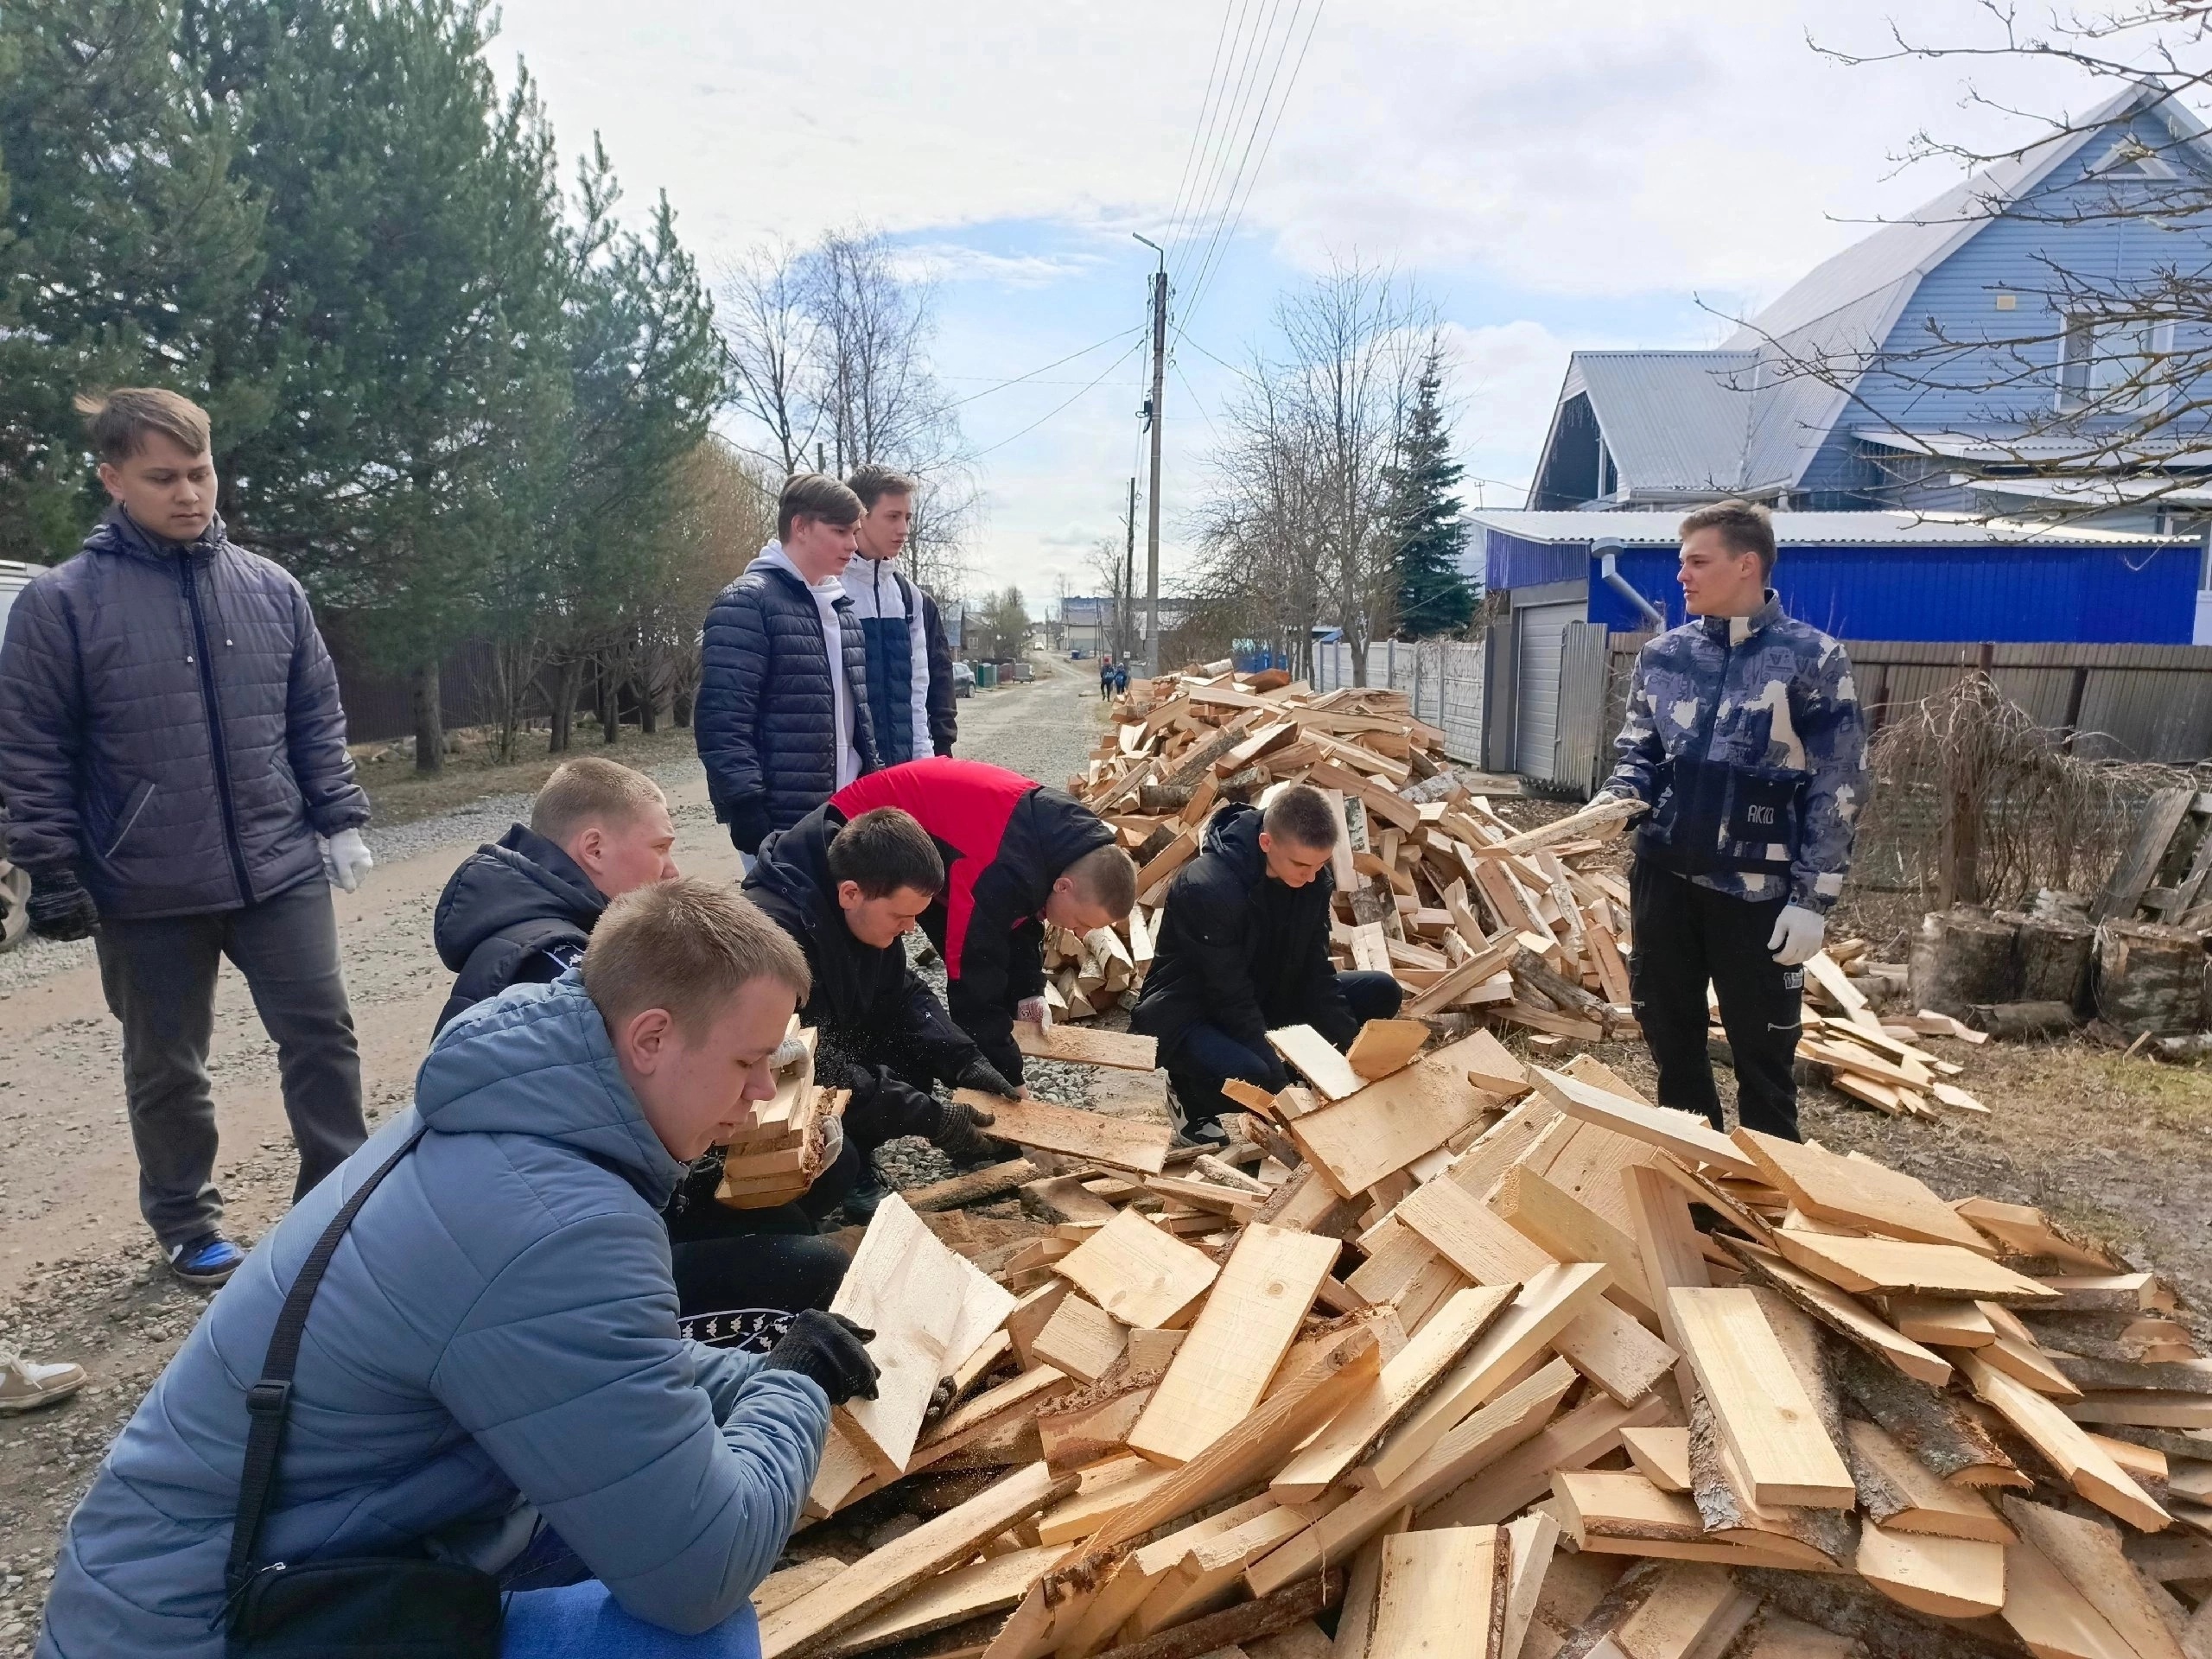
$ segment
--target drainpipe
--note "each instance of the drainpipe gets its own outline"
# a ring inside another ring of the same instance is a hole
[[[1599,556],[1601,577],[1605,585],[1631,606],[1654,631],[1664,631],[1667,626],[1664,615],[1640,594],[1618,569],[1617,561],[1622,544],[1618,538],[1608,536],[1593,540],[1591,551]]]

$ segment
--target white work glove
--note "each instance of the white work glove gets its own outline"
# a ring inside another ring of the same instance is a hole
[[[1039,1025],[1041,1028],[1049,1029],[1051,1025],[1050,1006],[1043,996],[1021,999],[1016,1005],[1015,1014],[1018,1020]]]
[[[1785,966],[1801,965],[1821,950],[1825,932],[1825,918],[1820,913],[1792,904],[1781,911],[1768,944],[1775,962]]]
[[[373,860],[359,830],[349,828],[321,842],[321,856],[327,878],[333,885],[349,893],[358,890],[363,877],[373,868]]]

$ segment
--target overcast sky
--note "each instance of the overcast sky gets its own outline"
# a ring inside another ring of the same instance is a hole
[[[984,494],[973,587],[1019,584],[1036,613],[1057,591],[1094,592],[1087,550],[1119,527],[1138,448],[1149,253],[1129,232],[1169,244],[1181,331],[1166,394],[1166,566],[1175,569],[1230,372],[1267,333],[1274,298],[1338,257],[1390,264],[1439,303],[1456,350],[1457,432],[1474,503],[1517,507],[1571,347],[1707,346],[1821,258],[1952,182],[1932,163],[1899,173],[1894,159],[1920,127],[1952,137],[1989,135],[1955,64],[1839,65],[1808,45],[1879,49],[1888,29],[1882,8],[1837,0],[1580,0],[1571,5],[1394,0],[1119,0],[1116,3],[832,0],[802,9],[698,5],[697,0],[505,0],[496,59],[527,62],[568,155],[601,133],[635,207],[664,188],[709,270],[766,236],[809,239],[830,226],[880,226],[938,281],[937,369],[957,396]],[[2040,111],[2088,105],[2090,88],[1984,62],[1979,85]],[[1895,10],[1924,37],[1961,38],[1973,20],[1967,0],[1917,0]],[[1220,210],[1228,176],[1246,155],[1255,181],[1238,218]],[[1091,346],[1099,348],[1014,387],[996,385]],[[1201,289],[1202,248],[1222,250]]]

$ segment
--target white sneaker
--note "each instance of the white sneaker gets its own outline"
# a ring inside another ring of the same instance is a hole
[[[82,1366],[70,1363],[33,1363],[13,1354],[0,1355],[0,1414],[16,1414],[46,1407],[75,1394],[87,1382],[88,1375]]]

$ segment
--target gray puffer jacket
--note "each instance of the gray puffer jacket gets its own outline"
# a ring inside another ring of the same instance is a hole
[[[44,1659],[219,1658],[225,1566],[247,1430],[245,1389],[257,1376],[282,1298],[332,1215],[421,1122],[431,1130],[366,1201],[335,1253],[314,1301],[301,1349],[276,1496],[257,1552],[262,1561],[416,1552],[425,1545],[493,1572],[515,1558],[541,1515],[632,1615],[669,1629],[697,1633],[731,1616],[773,1565],[814,1477],[830,1416],[827,1397],[812,1380],[681,1338],[662,1208],[681,1175],[621,1077],[601,1017],[574,970],[550,985],[519,986],[460,1015],[436,1040],[418,1076],[415,1107],[383,1128],[265,1236],[213,1303],[109,1451],[62,1543],[37,1653]]]
[[[299,583],[277,564],[231,544],[218,518],[198,541],[181,548],[150,537],[117,509],[66,563],[37,575],[15,601],[0,650],[0,800],[5,800],[7,856],[30,870],[72,866],[108,918],[146,918],[217,912],[265,899],[321,874],[316,838],[366,823],[370,808],[347,753],[335,672]]]

